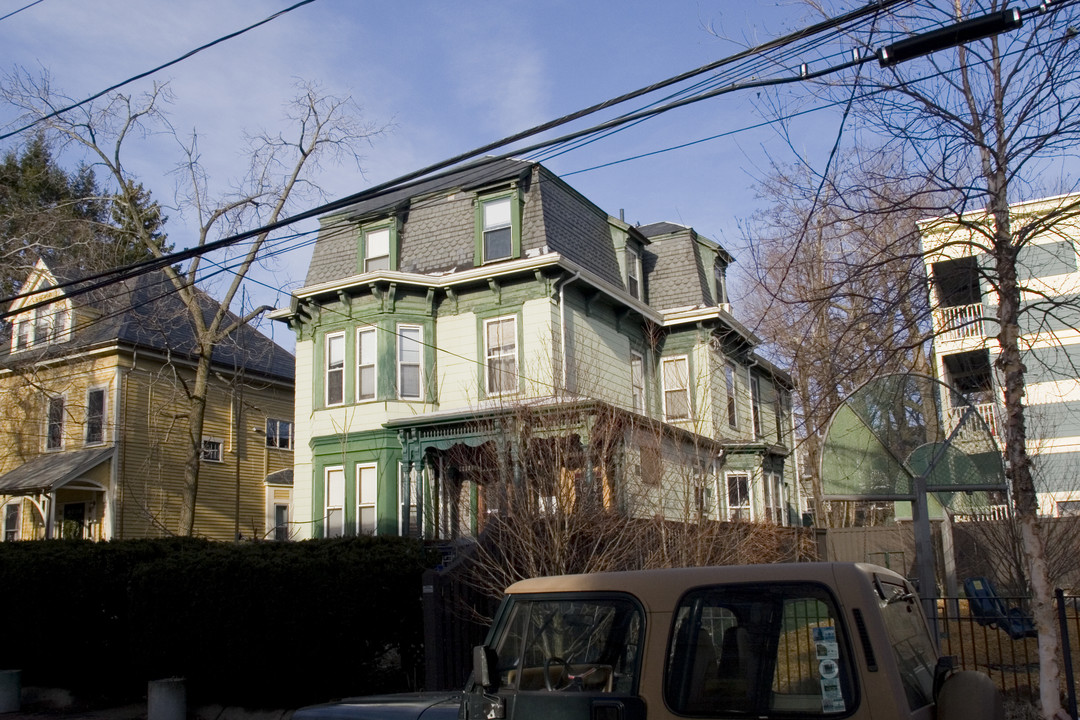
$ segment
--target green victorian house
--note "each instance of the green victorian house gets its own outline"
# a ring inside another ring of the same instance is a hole
[[[754,352],[758,340],[731,315],[724,281],[731,258],[723,248],[687,227],[669,223],[635,227],[608,215],[539,164],[514,160],[485,161],[393,190],[324,218],[304,285],[289,307],[273,314],[296,332],[296,431],[293,510],[294,538],[372,533],[454,538],[476,534],[490,513],[507,512],[506,484],[529,487],[540,510],[590,492],[608,508],[640,517],[699,518],[795,523],[802,515],[791,445],[790,376]]]

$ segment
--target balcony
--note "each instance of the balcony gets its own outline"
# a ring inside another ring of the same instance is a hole
[[[963,305],[940,308],[934,312],[937,331],[937,339],[945,341],[953,341],[968,338],[980,338],[984,336],[983,319],[984,308],[982,303]]]
[[[976,403],[975,408],[984,421],[992,436],[997,440],[1001,439],[1000,428],[997,416],[996,403]],[[948,411],[949,428],[951,432],[961,420],[967,406],[950,407]],[[969,422],[956,438],[961,441],[965,436],[970,437],[969,433],[973,427]]]

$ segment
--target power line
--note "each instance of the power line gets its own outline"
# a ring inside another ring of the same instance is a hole
[[[34,0],[34,1],[24,6],[6,14],[0,17],[0,21],[3,21],[44,1],[45,0]]]
[[[403,189],[416,180],[475,157],[487,151],[501,147],[614,105],[697,75],[773,49],[786,46],[804,38],[840,27],[846,22],[879,12],[883,9],[912,0],[885,0],[822,22],[783,37],[740,52],[693,70],[593,106],[396,178],[368,189],[299,213],[276,222],[165,256],[57,286],[63,287],[105,278],[76,290],[76,294],[93,290],[125,277],[129,277],[199,256],[282,228],[299,221],[308,219],[373,198],[390,189]],[[562,143],[735,91],[801,82],[862,65],[874,59],[874,55],[866,55],[812,73],[804,72],[788,77],[736,83],[668,103],[640,110],[588,128],[478,161],[472,167],[479,168],[494,162]],[[0,303],[10,302],[22,296],[0,299]]]
[[[239,30],[218,38],[194,49],[175,59],[158,66],[152,69],[126,79],[80,101],[48,113],[17,129],[0,135],[0,141],[5,140],[33,128],[49,119],[53,118],[84,105],[126,85],[154,74],[162,70],[177,64],[207,49],[248,32],[292,11],[311,3],[316,0],[301,0],[295,4],[277,12],[260,21]],[[38,0],[27,7],[42,1]]]

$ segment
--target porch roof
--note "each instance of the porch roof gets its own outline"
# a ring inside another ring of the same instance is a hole
[[[23,495],[51,491],[69,483],[112,458],[114,449],[110,447],[85,450],[44,454],[33,459],[0,476],[0,494],[11,495]]]

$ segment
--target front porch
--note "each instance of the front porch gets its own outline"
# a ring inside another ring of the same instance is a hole
[[[0,476],[0,503],[3,507],[3,541],[57,538],[107,540],[111,538],[112,512],[110,493],[114,447],[46,454],[36,457]]]

